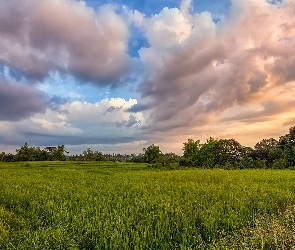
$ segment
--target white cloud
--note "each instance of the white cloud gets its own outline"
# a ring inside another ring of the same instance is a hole
[[[157,49],[164,49],[162,48],[168,49],[170,46],[177,45],[184,41],[189,36],[191,31],[192,25],[186,17],[177,8],[169,9],[165,7],[158,15],[154,15],[147,21],[146,30],[146,36],[148,39],[150,46]]]
[[[125,11],[127,16],[128,22],[139,28],[142,28],[145,24],[146,18],[145,14],[140,12],[137,10],[129,10],[129,9],[125,7]]]
[[[184,14],[184,15],[187,14],[188,14],[189,10],[192,8],[191,5],[192,0],[182,0],[181,4],[180,5],[180,12]]]
[[[125,100],[121,98],[113,98],[109,99],[104,99],[94,104],[85,102],[75,101],[60,106],[60,111],[56,111],[48,109],[45,114],[37,114],[30,118],[19,122],[12,123],[4,122],[0,122],[0,131],[3,132],[1,140],[8,144],[22,144],[26,141],[35,145],[58,144],[105,144],[130,143],[134,141],[139,141],[137,137],[140,131],[141,126],[145,125],[145,120],[141,112],[134,114],[127,112],[128,108],[137,103],[137,100],[133,99]],[[24,139],[30,134],[29,140]]]

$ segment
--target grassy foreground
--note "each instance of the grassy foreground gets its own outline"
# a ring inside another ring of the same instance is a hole
[[[263,170],[201,170],[195,169],[168,171],[149,170],[146,164],[126,164],[114,163],[110,164],[59,162],[28,163],[0,164],[0,249],[289,249],[295,245],[295,209],[294,205],[295,181],[295,171]]]

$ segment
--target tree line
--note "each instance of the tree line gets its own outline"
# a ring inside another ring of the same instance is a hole
[[[65,161],[66,159],[64,145],[59,146],[55,147],[46,147],[42,149],[39,147],[29,147],[27,143],[25,143],[20,149],[16,149],[16,154],[14,154],[14,155],[10,153],[6,154],[7,153],[3,152],[0,154],[0,161],[5,162],[9,162],[30,161]]]
[[[185,167],[213,168],[236,169],[259,168],[274,168],[278,169],[293,168],[295,167],[295,127],[291,127],[288,134],[279,137],[279,140],[272,138],[262,140],[255,145],[254,148],[243,146],[234,139],[215,139],[211,137],[202,145],[199,140],[188,139],[188,141],[184,143],[183,150],[183,156],[178,158],[173,158],[178,160],[178,167]],[[151,164],[156,167],[168,165],[167,166],[171,165],[171,159],[166,159],[157,146],[151,145],[147,150],[143,160]]]
[[[20,149],[16,149],[16,154],[14,154],[2,152],[0,155],[0,162],[10,162],[33,161],[67,161],[65,160],[74,161],[130,161],[134,155],[110,154],[104,154],[98,151],[94,151],[88,148],[81,154],[69,155],[65,155],[70,153],[65,150],[65,146],[63,145],[54,146],[46,147],[42,149],[39,147],[29,147],[26,142]]]
[[[63,161],[67,160],[74,161],[119,161],[143,163],[147,163],[152,167],[164,167],[169,168],[188,167],[211,168],[237,169],[254,168],[275,168],[282,169],[295,167],[295,126],[289,129],[289,133],[279,137],[279,140],[272,138],[262,140],[255,145],[254,148],[243,146],[234,139],[215,139],[211,137],[202,145],[199,140],[188,139],[183,145],[183,155],[179,156],[173,153],[162,153],[159,147],[153,144],[144,149],[143,153],[138,155],[134,154],[129,155],[113,154],[103,154],[102,152],[92,151],[89,147],[81,154],[66,156],[65,153],[70,153],[65,150],[64,144],[56,147],[46,147],[42,149],[39,147],[29,147],[26,142],[21,148],[16,150],[16,154],[7,154],[3,151],[0,155],[0,161],[6,162],[25,161]]]

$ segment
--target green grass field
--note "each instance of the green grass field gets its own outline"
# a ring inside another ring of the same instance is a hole
[[[105,164],[81,162],[77,163],[69,162],[33,162],[29,163],[0,163],[0,249],[289,249],[295,245],[295,210],[294,206],[295,182],[295,171],[287,170],[207,170],[189,169],[169,171],[150,169],[144,164],[134,164],[112,163]]]

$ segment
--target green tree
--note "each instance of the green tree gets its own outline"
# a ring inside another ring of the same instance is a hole
[[[96,161],[102,161],[103,159],[103,153],[101,152],[95,151],[93,155],[93,160]]]
[[[159,146],[157,146],[153,144],[151,145],[147,148],[146,148],[144,156],[144,161],[148,163],[156,163],[157,159],[159,159],[161,157],[162,153],[159,148]]]
[[[6,153],[3,159],[4,162],[12,162],[16,161],[16,159],[14,155],[10,153],[7,154]]]
[[[295,127],[291,127],[289,130],[289,132],[290,133],[280,137],[277,147],[279,152],[280,150],[282,154],[280,158],[285,162],[286,167],[295,166]]]
[[[265,160],[267,168],[268,167],[270,167],[274,159],[273,157],[274,155],[274,150],[276,149],[278,142],[278,141],[273,138],[268,138],[270,139],[264,139],[257,143],[254,147],[254,157],[257,161],[258,159],[262,160]]]
[[[219,147],[218,140],[211,137],[210,137],[205,144],[202,145],[197,155],[196,163],[200,166],[202,167],[213,168],[218,164],[218,159],[220,155],[219,152]]]
[[[65,152],[65,146],[63,145],[58,145],[56,151],[55,150],[55,154],[54,156],[55,160],[64,161],[66,160],[66,158],[64,154]]]
[[[33,159],[33,149],[29,147],[27,141],[21,148],[16,150],[16,153],[15,157],[17,161],[32,161]]]
[[[216,152],[216,155],[218,155],[218,157],[217,161],[218,165],[223,166],[234,167],[234,168],[238,166],[240,161],[242,161],[242,160],[244,156],[244,149],[241,144],[234,139],[220,139],[217,144],[215,148]]]
[[[0,155],[0,161],[3,162],[5,158],[5,154],[6,156],[5,152],[2,152]]]
[[[64,145],[59,145],[56,147],[52,147],[52,146],[44,148],[45,153],[47,158],[47,160],[54,161],[65,161],[66,159],[65,155],[64,154],[65,152]]]
[[[195,166],[196,164],[197,155],[200,149],[201,145],[199,140],[194,141],[193,139],[188,139],[188,141],[182,144],[184,145],[182,151],[183,149],[183,158],[180,164],[182,165],[189,166]]]
[[[93,160],[94,156],[94,152],[89,148],[87,148],[87,150],[83,152],[84,159],[85,161],[89,161]]]

